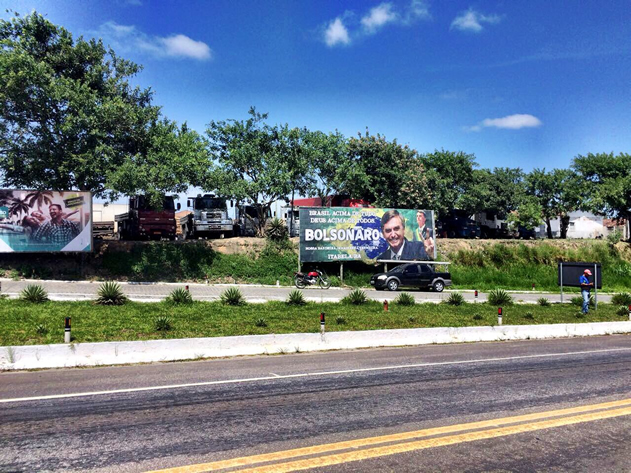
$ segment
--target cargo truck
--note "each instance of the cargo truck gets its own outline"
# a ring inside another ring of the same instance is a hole
[[[237,231],[236,220],[229,217],[227,201],[225,198],[211,194],[198,194],[197,197],[189,197],[187,200],[187,206],[193,212],[178,221],[183,238],[217,237],[221,238],[228,237],[232,237]]]
[[[129,202],[129,208],[128,212],[114,216],[117,227],[116,238],[123,240],[133,240],[164,239],[175,240],[176,236],[176,230],[175,211],[181,208],[180,204],[175,205],[173,196],[164,196],[162,204],[156,207],[150,205],[148,199],[143,195],[130,197]]]

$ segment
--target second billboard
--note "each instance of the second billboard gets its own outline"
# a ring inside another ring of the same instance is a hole
[[[436,255],[433,211],[407,209],[328,207],[309,207],[300,209],[300,262],[361,261],[369,263],[380,261],[401,261],[434,260]]]

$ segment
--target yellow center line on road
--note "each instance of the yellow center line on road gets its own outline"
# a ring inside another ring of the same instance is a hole
[[[479,431],[392,445],[301,460],[280,464],[268,465],[240,471],[257,472],[288,472],[395,454],[409,451],[520,433],[631,414],[631,399],[623,400],[516,416],[434,428],[320,445],[213,462],[158,470],[148,473],[199,473],[239,467],[243,467],[275,461],[282,461],[305,456],[330,453],[350,449],[356,449],[385,443],[404,442],[409,440],[468,431],[478,429],[488,429]],[[519,425],[505,426],[520,423]]]

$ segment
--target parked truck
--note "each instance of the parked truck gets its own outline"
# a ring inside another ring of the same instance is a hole
[[[161,206],[151,206],[146,196],[142,195],[130,197],[129,202],[129,208],[128,212],[114,216],[117,227],[116,238],[123,240],[163,239],[175,240],[176,236],[176,224],[175,215],[176,207],[173,196],[164,196]],[[177,203],[177,210],[181,209],[181,204]]]
[[[199,194],[195,197],[189,197],[187,200],[187,207],[191,209],[192,213],[179,219],[178,224],[180,227],[182,238],[218,237],[222,238],[227,237],[231,237],[237,233],[237,224],[235,220],[229,216],[227,201],[225,198],[211,194]]]
[[[259,218],[257,208],[255,205],[244,204],[237,207],[237,226],[239,235],[244,236],[256,236],[259,228]],[[267,209],[265,217],[265,225],[272,219],[272,214],[270,209]]]

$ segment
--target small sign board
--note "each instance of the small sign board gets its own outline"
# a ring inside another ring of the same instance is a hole
[[[602,272],[601,263],[589,262],[560,262],[558,265],[558,285],[565,287],[580,287],[579,279],[585,269],[589,269],[592,273],[589,279],[597,289],[602,289]]]

